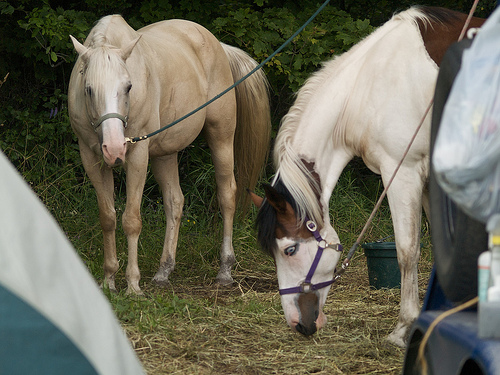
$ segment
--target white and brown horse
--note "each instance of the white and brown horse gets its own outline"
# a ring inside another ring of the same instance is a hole
[[[255,184],[268,151],[270,134],[270,117],[267,81],[262,71],[257,72],[237,87],[187,119],[155,136],[133,144],[128,144],[126,138],[141,136],[159,129],[193,110],[226,89],[257,66],[256,62],[241,50],[222,44],[205,28],[189,21],[173,20],[155,23],[136,31],[129,26],[120,15],[103,17],[91,31],[84,44],[72,39],[79,56],[71,75],[68,98],[71,124],[77,136],[84,167],[96,190],[104,244],[104,269],[105,281],[111,289],[115,289],[115,274],[119,268],[116,252],[115,232],[117,220],[114,205],[114,188],[112,167],[122,165],[126,172],[127,201],[122,221],[128,244],[128,262],[126,273],[129,293],[142,293],[139,286],[140,274],[137,261],[138,238],[142,227],[140,208],[149,160],[156,179],[162,191],[166,216],[166,234],[159,269],[153,280],[161,284],[166,283],[174,267],[177,242],[184,198],[179,185],[177,154],[191,143],[202,131],[211,150],[215,171],[218,198],[223,219],[223,240],[221,252],[221,264],[217,279],[220,283],[232,283],[231,269],[235,261],[232,240],[233,221],[236,207],[237,184],[235,180],[233,152],[236,156],[238,181],[244,188]]]
[[[252,194],[253,201],[260,207],[257,221],[259,242],[275,259],[282,304],[287,322],[295,330],[306,335],[312,334],[327,322],[323,309],[338,260],[341,255],[338,236],[330,222],[329,207],[330,196],[343,169],[354,156],[360,156],[372,171],[381,175],[384,184],[390,179],[433,96],[439,64],[447,47],[457,40],[467,15],[440,8],[415,7],[398,14],[350,50],[326,63],[323,68],[312,76],[299,91],[295,103],[284,118],[275,143],[274,160],[277,171],[273,185],[265,187],[266,200]],[[419,312],[417,273],[422,207],[428,208],[426,192],[429,158],[430,116],[428,116],[388,192],[388,198],[394,227],[399,265],[401,272],[401,305],[399,321],[388,339],[402,347],[409,327]],[[474,18],[471,23],[472,28],[481,25],[484,20]]]

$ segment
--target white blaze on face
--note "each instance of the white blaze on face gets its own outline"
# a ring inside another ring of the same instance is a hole
[[[124,133],[124,124],[120,119],[112,117],[106,120],[101,124],[102,130],[102,147],[103,157],[106,163],[110,166],[115,166],[121,164],[125,161],[125,157],[127,148],[127,144]],[[123,107],[125,107],[124,104],[120,105],[119,101],[124,99],[119,90],[123,91],[122,87],[115,87],[107,92],[105,99],[106,104],[105,113],[117,113],[125,115]]]
[[[315,239],[302,240],[298,241],[288,238],[277,239],[278,250],[275,256],[279,288],[282,289],[299,286],[304,282],[313,262],[319,245]],[[305,325],[309,325],[315,322],[317,330],[321,328],[326,324],[326,317],[322,310],[324,306],[330,287],[326,287],[313,292],[317,298],[302,298],[300,293],[287,294],[281,295],[281,301],[287,323],[292,329],[296,329],[297,324]],[[312,278],[311,282],[315,284],[332,280],[336,264],[340,257],[340,253],[332,249],[325,249]]]
[[[114,166],[124,162],[127,148],[127,143],[125,140],[123,122],[117,118],[110,118],[102,123],[102,132],[103,138],[102,147],[103,157],[106,163],[110,166]]]

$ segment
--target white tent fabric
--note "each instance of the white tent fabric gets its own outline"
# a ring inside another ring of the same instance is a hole
[[[71,353],[71,346],[81,353],[82,361],[97,374],[143,374],[143,369],[115,316],[109,303],[54,219],[4,155],[0,151],[0,374],[33,374],[50,369],[50,374],[69,373],[89,373]]]

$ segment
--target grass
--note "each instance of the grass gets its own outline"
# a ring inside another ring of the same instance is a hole
[[[329,320],[327,326],[312,337],[307,338],[291,332],[286,324],[280,302],[274,265],[271,259],[258,249],[253,226],[255,210],[251,211],[248,217],[235,225],[234,244],[237,261],[233,274],[235,286],[223,288],[214,283],[218,269],[221,238],[221,224],[212,195],[213,187],[206,187],[205,181],[214,178],[208,170],[200,170],[202,163],[194,163],[181,166],[186,197],[185,213],[182,221],[175,269],[166,288],[156,287],[151,281],[157,269],[163,243],[165,219],[161,199],[151,179],[147,181],[143,206],[143,229],[139,245],[139,264],[144,297],[125,296],[126,241],[120,226],[116,232],[120,269],[116,277],[119,294],[107,294],[116,314],[145,369],[148,374],[394,374],[401,372],[405,350],[389,345],[385,339],[395,325],[399,310],[399,289],[374,290],[369,287],[365,258],[360,249],[339,283],[332,287],[324,311]],[[54,215],[97,281],[102,281],[102,240],[95,196],[89,181],[84,177],[65,184],[49,176],[44,183],[32,185]],[[356,239],[382,190],[379,178],[371,176],[361,178],[356,170],[347,168],[332,196],[332,217],[342,242],[348,248]],[[393,235],[388,206],[384,203],[363,241],[369,242]],[[432,263],[428,230],[424,224],[422,256],[419,275],[420,297],[423,298]],[[117,183],[116,211],[120,216],[125,206],[125,194],[122,183]],[[122,179],[122,172],[117,172],[118,180]],[[199,178],[205,172],[205,180]]]

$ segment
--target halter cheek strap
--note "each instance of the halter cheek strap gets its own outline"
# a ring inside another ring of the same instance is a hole
[[[98,127],[106,120],[112,118],[116,118],[120,119],[123,123],[124,128],[127,128],[128,122],[128,116],[124,116],[118,113],[107,113],[99,118],[95,123],[91,121],[91,124],[95,131],[97,132]]]
[[[300,286],[288,288],[280,289],[279,290],[280,295],[300,293],[309,293],[323,288],[332,284],[340,278],[340,274],[336,272],[331,280],[315,284],[310,283],[315,272],[325,248],[332,248],[342,253],[342,244],[328,244],[321,236],[315,223],[307,219],[306,226],[315,238],[318,244],[318,248],[315,257],[306,277],[304,282]]]

